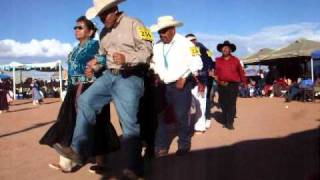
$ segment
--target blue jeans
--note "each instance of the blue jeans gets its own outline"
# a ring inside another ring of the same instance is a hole
[[[72,141],[71,147],[84,158],[90,157],[92,146],[93,148],[94,125],[96,122],[96,115],[102,110],[103,106],[113,100],[117,110],[121,123],[123,131],[123,137],[125,154],[128,155],[127,162],[128,168],[134,171],[139,171],[142,164],[139,162],[141,159],[140,128],[137,119],[137,115],[140,97],[143,95],[144,87],[144,83],[142,78],[135,76],[131,76],[127,78],[124,78],[120,75],[113,75],[108,70],[99,78],[79,97],[78,101],[77,118]]]
[[[177,123],[178,127],[178,149],[189,149],[191,146],[191,125],[189,121],[189,114],[191,103],[192,94],[191,96],[192,83],[187,81],[183,90],[178,90],[175,83],[173,83],[166,85],[166,90],[165,95],[167,104],[173,108],[174,118]],[[166,149],[168,150],[171,143],[169,138],[165,120],[166,117],[162,117],[159,121],[158,127],[156,135],[156,144],[157,148],[162,149]]]

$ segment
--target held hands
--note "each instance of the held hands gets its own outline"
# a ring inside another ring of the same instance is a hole
[[[126,60],[126,59],[125,55],[121,53],[116,52],[112,54],[112,56],[114,63],[118,65],[122,65],[125,64]]]
[[[215,76],[215,72],[213,68],[212,70],[209,70],[208,74],[211,78],[212,77],[217,80],[217,76]]]
[[[93,70],[95,65],[99,64],[98,63],[97,59],[93,58],[95,59],[91,59],[89,62],[88,60],[85,71],[85,75],[89,78],[92,78],[94,74],[94,70]]]
[[[185,78],[181,78],[179,79],[178,79],[176,83],[176,87],[177,89],[182,90],[184,87],[186,80]]]

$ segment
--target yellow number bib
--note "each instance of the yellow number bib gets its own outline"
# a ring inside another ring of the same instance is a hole
[[[209,50],[207,50],[207,53],[208,57],[212,58],[211,57],[213,56],[213,52]]]
[[[197,47],[191,47],[190,50],[192,56],[200,56],[200,49]]]
[[[139,36],[142,40],[151,41],[152,43],[153,39],[153,35],[149,29],[144,27],[137,27],[137,31]]]

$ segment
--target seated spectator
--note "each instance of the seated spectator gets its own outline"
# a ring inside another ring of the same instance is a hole
[[[311,79],[307,78],[303,80],[302,81],[299,77],[297,82],[293,82],[291,86],[289,86],[288,91],[285,96],[285,98],[286,102],[290,102],[292,100],[302,100],[304,101],[312,98],[313,95],[310,93],[313,93],[313,91],[306,91],[312,89],[314,85]]]
[[[314,84],[314,92],[315,94],[314,93],[315,97],[316,97],[320,96],[320,74],[318,74]]]
[[[273,89],[272,92],[273,96],[277,97],[281,97],[285,94],[288,89],[288,84],[286,83],[287,79],[285,78],[281,78],[277,79],[273,85]]]

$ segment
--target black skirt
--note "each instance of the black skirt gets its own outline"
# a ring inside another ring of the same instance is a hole
[[[0,89],[0,110],[8,110],[9,108],[8,102],[7,99],[7,95],[6,91]]]
[[[70,86],[64,100],[60,108],[59,114],[56,122],[52,125],[39,142],[40,144],[52,146],[56,143],[58,143],[64,146],[70,146],[72,139],[76,121],[76,105],[75,105],[78,86]],[[119,139],[115,130],[113,126],[110,121],[110,105],[108,104],[103,107],[103,108],[100,114],[97,115],[94,133],[94,145],[92,151],[92,156],[106,154],[117,150],[120,148],[120,144]],[[92,84],[83,84],[82,93]]]

